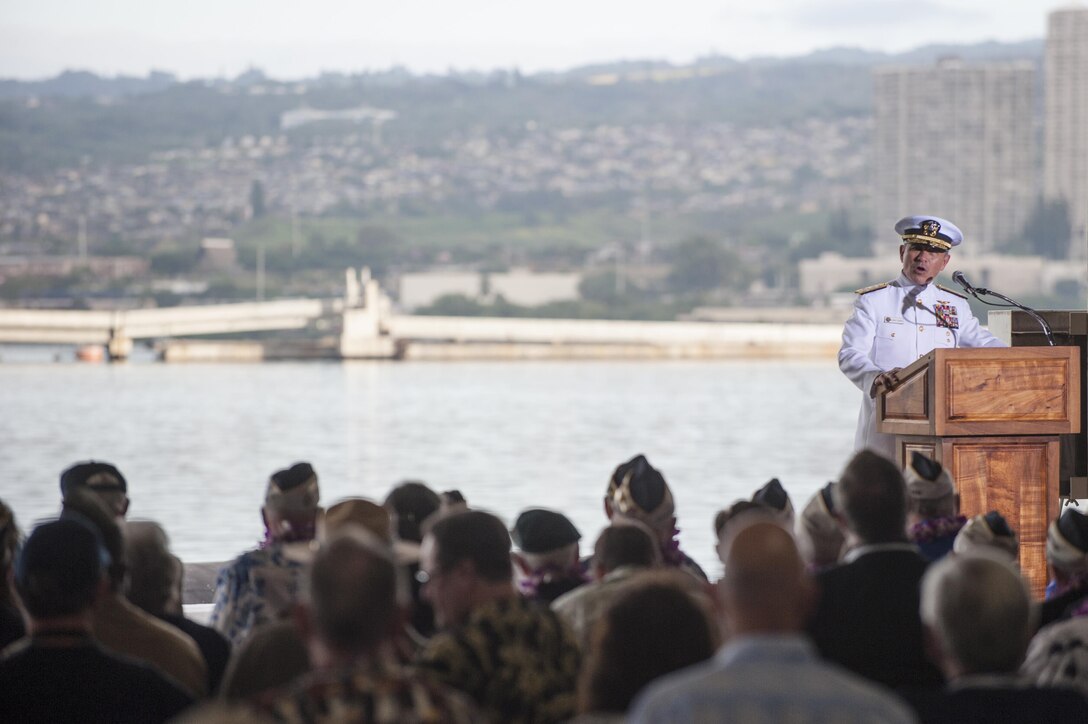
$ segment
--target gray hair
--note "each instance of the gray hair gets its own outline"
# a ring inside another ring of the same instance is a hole
[[[991,557],[969,556],[949,556],[932,565],[923,577],[921,585],[921,619],[939,640],[945,657],[956,662],[963,673],[1014,673],[1022,662],[1031,633],[1035,627],[1035,615],[1026,583],[1017,571],[1007,563]]]

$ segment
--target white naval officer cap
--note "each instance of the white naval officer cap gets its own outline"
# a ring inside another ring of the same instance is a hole
[[[951,222],[936,216],[916,215],[902,218],[895,224],[895,230],[904,243],[925,245],[931,247],[934,251],[945,252],[962,243],[963,235],[960,229]]]

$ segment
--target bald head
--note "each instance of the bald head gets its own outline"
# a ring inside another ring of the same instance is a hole
[[[812,586],[794,540],[790,533],[776,522],[757,520],[738,530],[729,542],[725,557],[725,573],[721,585],[722,603],[732,633],[763,633],[797,631],[802,628],[812,597]]]

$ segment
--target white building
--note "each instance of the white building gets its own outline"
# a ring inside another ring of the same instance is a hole
[[[903,215],[934,214],[954,221],[974,242],[968,254],[983,253],[1021,231],[1037,197],[1035,144],[1033,131],[1035,70],[1030,62],[969,65],[955,58],[927,67],[887,67],[874,70],[875,152],[874,167],[874,229],[889,230]]]
[[[1048,200],[1065,199],[1069,205],[1073,236],[1071,247],[1074,257],[1084,259],[1088,254],[1088,7],[1057,10],[1049,14],[1046,53],[1044,188]]]

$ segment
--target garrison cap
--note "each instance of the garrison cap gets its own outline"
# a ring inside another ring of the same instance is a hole
[[[793,523],[794,511],[790,498],[778,478],[773,478],[753,494],[752,501],[766,506],[772,510],[778,518],[782,519],[789,523]]]
[[[1048,528],[1046,549],[1048,561],[1053,565],[1067,571],[1081,571],[1088,570],[1088,517],[1068,507],[1058,519],[1052,522]]]
[[[533,554],[546,553],[565,547],[580,540],[581,536],[578,530],[566,516],[558,512],[541,508],[524,510],[518,517],[511,532],[512,541],[525,553]]]
[[[955,493],[954,483],[950,474],[941,464],[916,451],[912,453],[910,464],[904,472],[907,494],[910,499],[919,500],[939,500]]]
[[[113,491],[127,493],[127,482],[118,469],[113,465],[108,463],[95,461],[87,461],[72,465],[61,474],[60,481],[61,494],[66,496],[73,488],[86,486],[100,492]]]
[[[925,245],[938,252],[946,252],[961,243],[963,239],[963,233],[953,223],[938,216],[909,216],[899,220],[895,226],[896,233],[900,235],[903,243]]]
[[[286,469],[275,472],[268,481],[265,497],[265,506],[281,513],[300,513],[316,511],[318,507],[319,495],[318,478],[311,465],[305,462],[299,462]]]

